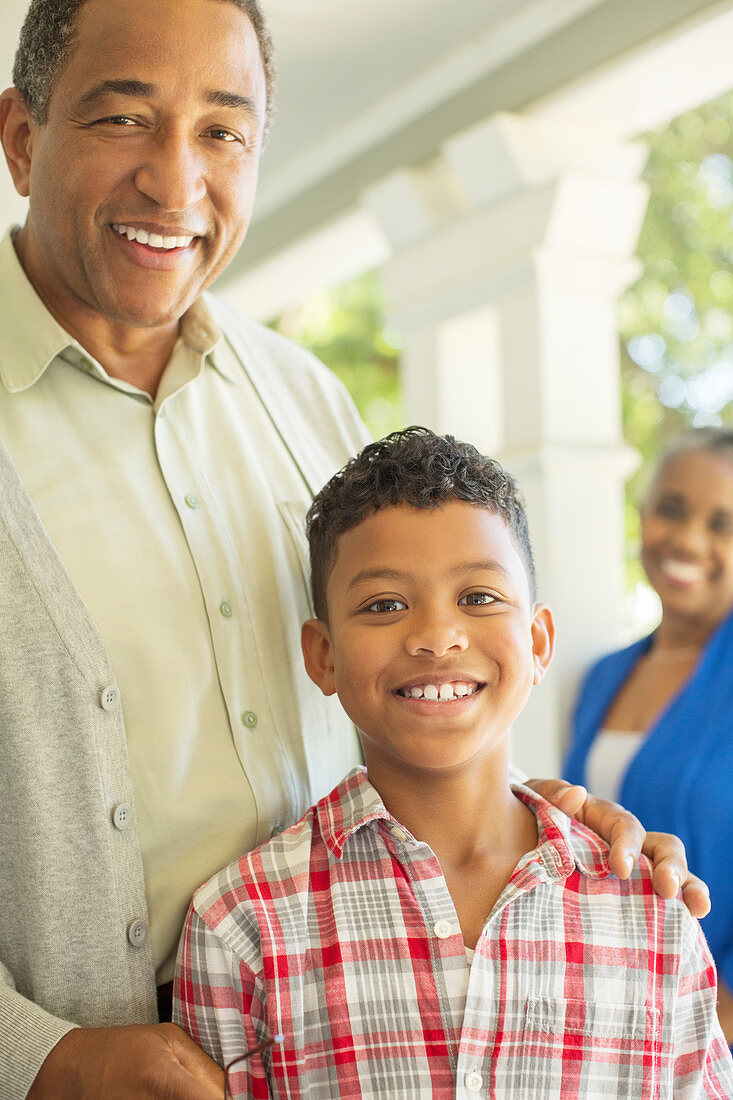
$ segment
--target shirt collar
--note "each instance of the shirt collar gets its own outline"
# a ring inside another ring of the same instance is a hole
[[[39,380],[56,357],[66,352],[65,359],[76,366],[83,366],[105,380],[113,381],[104,370],[74,338],[69,335],[50,313],[30,282],[18,258],[13,242],[18,226],[7,231],[0,243],[0,285],[4,289],[0,299],[0,380],[9,392],[14,393],[28,389]],[[181,321],[181,340],[194,351],[208,355],[211,362],[225,377],[231,378],[231,366],[226,356],[218,353],[222,334],[206,296],[202,295],[188,310]]]
[[[538,847],[525,858],[536,863],[538,856],[550,880],[566,879],[575,869],[588,878],[606,878],[610,873],[607,844],[588,828],[572,820],[523,784],[512,784],[512,791],[536,814],[538,830]],[[352,770],[334,790],[317,804],[316,811],[321,836],[336,858],[340,858],[350,837],[366,825],[381,820],[400,827],[409,839],[414,839],[388,812],[375,788],[370,784],[364,766]]]

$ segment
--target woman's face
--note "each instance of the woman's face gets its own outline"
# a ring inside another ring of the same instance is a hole
[[[728,453],[701,449],[684,452],[669,459],[659,472],[641,512],[642,526],[641,559],[650,582],[660,597],[664,614],[690,619],[691,623],[715,627],[733,606],[733,457]]]

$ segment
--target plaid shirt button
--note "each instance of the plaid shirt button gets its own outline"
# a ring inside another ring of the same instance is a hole
[[[475,1094],[481,1090],[483,1083],[482,1075],[478,1071],[474,1070],[466,1074],[464,1083],[467,1091]]]
[[[447,920],[438,920],[434,926],[434,933],[438,939],[446,939],[452,936],[454,932],[452,924]]]

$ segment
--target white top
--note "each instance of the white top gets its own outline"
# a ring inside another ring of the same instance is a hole
[[[587,786],[594,795],[616,802],[619,798],[620,791],[627,769],[647,735],[645,731],[619,731],[602,728],[597,733],[592,743],[588,754],[586,766]]]

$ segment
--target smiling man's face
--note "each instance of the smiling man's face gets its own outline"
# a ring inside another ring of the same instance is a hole
[[[15,169],[16,186],[30,195],[29,219],[16,239],[16,248],[32,281],[53,314],[73,333],[78,321],[98,317],[142,329],[173,324],[233,258],[245,235],[253,207],[266,106],[265,77],[256,33],[247,15],[232,3],[215,0],[86,0],[78,14],[74,49],[54,88],[45,125],[28,122],[26,175]]]

